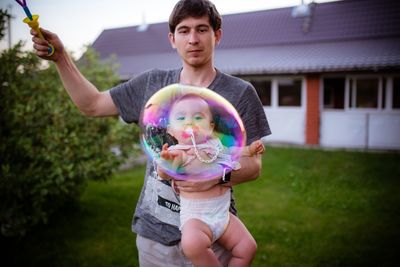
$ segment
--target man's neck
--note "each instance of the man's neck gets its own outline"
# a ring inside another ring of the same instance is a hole
[[[180,74],[180,83],[194,86],[203,87],[209,87],[215,78],[217,73],[214,67],[212,66],[205,68],[201,68],[185,67],[183,68]]]

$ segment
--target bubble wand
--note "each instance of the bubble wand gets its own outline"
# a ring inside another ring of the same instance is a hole
[[[38,34],[40,39],[45,40],[45,39],[43,36],[39,27],[39,23],[38,18],[39,20],[39,15],[32,15],[27,5],[25,0],[19,1],[21,0],[15,0],[24,10],[24,11],[27,16],[23,21],[24,23],[28,24],[29,27],[35,30]],[[55,51],[54,48],[51,44],[47,44],[49,45],[48,52],[48,56],[51,56],[54,52]]]

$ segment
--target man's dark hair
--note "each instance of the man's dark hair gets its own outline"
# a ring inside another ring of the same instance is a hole
[[[180,0],[175,6],[169,18],[169,29],[171,33],[174,33],[177,25],[183,20],[189,17],[198,18],[206,16],[210,19],[209,20],[210,24],[214,31],[221,29],[222,20],[221,16],[217,10],[214,4],[208,0]]]

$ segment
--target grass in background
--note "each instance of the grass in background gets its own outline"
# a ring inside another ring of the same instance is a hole
[[[236,188],[236,194],[241,217],[258,241],[259,248],[254,266],[399,266],[400,260],[395,264],[400,247],[400,154],[369,153],[291,149],[269,149],[264,157],[262,178],[254,182],[241,185]]]
[[[400,266],[397,256],[400,246],[400,153],[371,153],[313,150],[289,148],[269,148],[264,158],[262,177],[253,182],[235,186],[235,194],[240,217],[258,241],[258,252],[253,266],[393,266]],[[135,235],[130,232],[130,225],[133,211],[142,185],[143,167],[138,167],[133,170],[120,173],[106,183],[90,183],[80,202],[57,215],[48,226],[37,228],[35,232],[20,240],[1,240],[9,242],[6,254],[13,266],[138,266],[135,244]]]
[[[107,182],[90,182],[85,192],[78,203],[74,203],[52,218],[49,225],[36,228],[31,234],[20,240],[2,240],[3,245],[8,241],[7,248],[2,250],[9,265],[1,266],[22,266],[59,267],[114,266],[118,267],[129,266],[138,266],[137,255],[135,240],[136,236],[131,231],[132,216],[139,196],[143,180],[144,166],[137,166],[134,170],[121,172]]]

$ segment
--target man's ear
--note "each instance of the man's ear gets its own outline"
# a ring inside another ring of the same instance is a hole
[[[176,49],[175,42],[174,34],[170,32],[169,31],[168,37],[171,45],[173,49]]]
[[[216,46],[219,45],[220,42],[222,37],[222,29],[217,29],[219,30],[215,31],[215,44]]]

